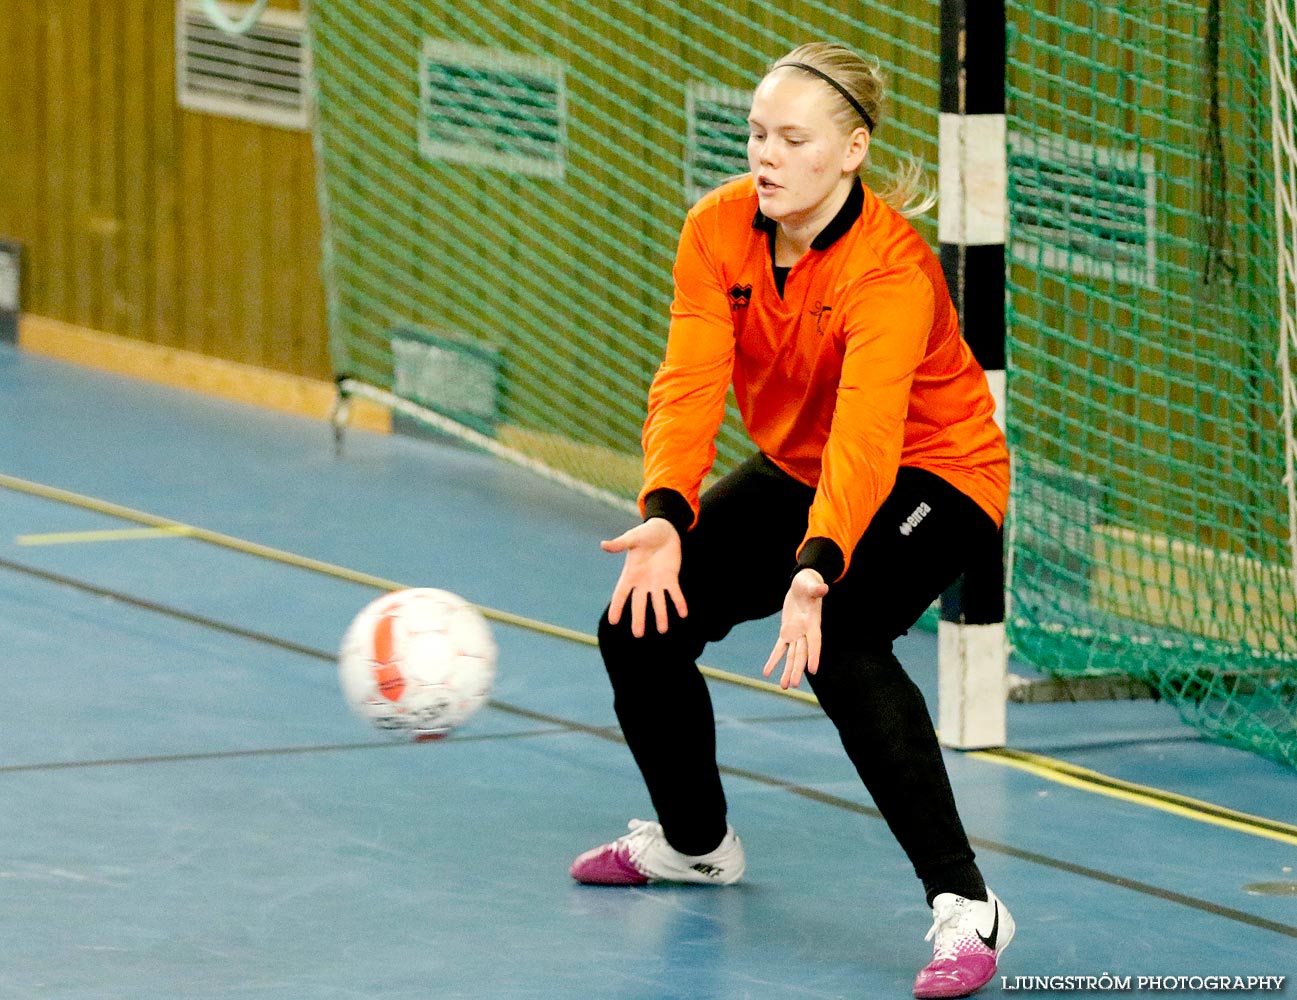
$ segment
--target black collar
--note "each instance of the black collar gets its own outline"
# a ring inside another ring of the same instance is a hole
[[[828,224],[811,242],[811,249],[821,251],[826,250],[845,234],[862,214],[864,199],[863,185],[857,180],[840,210]],[[758,207],[752,224],[752,228],[767,233],[773,258],[777,222],[765,217]]]

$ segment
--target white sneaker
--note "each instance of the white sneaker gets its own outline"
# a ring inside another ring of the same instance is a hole
[[[744,874],[745,862],[743,847],[732,826],[728,826],[724,839],[716,849],[704,855],[693,856],[681,854],[669,845],[659,823],[633,819],[627,824],[631,833],[579,855],[571,865],[570,873],[578,882],[596,885],[643,885],[652,882],[678,882],[700,884],[733,884]]]
[[[975,901],[950,893],[939,894],[933,901],[934,922],[924,940],[935,940],[933,961],[918,973],[913,990],[915,998],[951,998],[968,996],[989,981],[996,974],[998,957],[1012,940],[1016,928],[1013,918],[1002,902],[988,890],[988,901]]]

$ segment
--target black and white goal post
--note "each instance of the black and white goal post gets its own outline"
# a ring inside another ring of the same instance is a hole
[[[1005,425],[1005,240],[1007,220],[1007,165],[1005,107],[1005,0],[941,0],[939,154],[939,232],[941,261],[965,338],[985,372],[997,405],[996,420]],[[939,631],[938,728],[942,744],[953,748],[972,749],[1005,745],[1008,648],[1005,630],[1005,582],[1002,534],[990,550],[976,553],[963,577],[942,596]]]

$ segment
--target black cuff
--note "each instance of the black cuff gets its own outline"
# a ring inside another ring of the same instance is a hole
[[[670,488],[658,488],[647,494],[644,499],[644,514],[645,520],[656,517],[664,518],[675,527],[682,538],[692,525],[695,518],[694,513],[688,502],[682,494]]]
[[[839,545],[827,537],[812,537],[805,542],[798,556],[796,572],[808,568],[816,570],[827,584],[833,584],[843,574],[845,567],[845,559]]]

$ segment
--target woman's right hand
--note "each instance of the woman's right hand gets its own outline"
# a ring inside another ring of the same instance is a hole
[[[680,617],[687,617],[687,606],[679,584],[681,561],[680,538],[674,526],[664,518],[651,518],[614,539],[601,541],[601,549],[611,553],[626,552],[626,560],[612,596],[608,616],[610,624],[616,625],[620,620],[629,597],[631,608],[631,631],[636,638],[644,636],[647,605],[651,600],[658,632],[665,633],[668,627],[667,600],[668,596]]]

